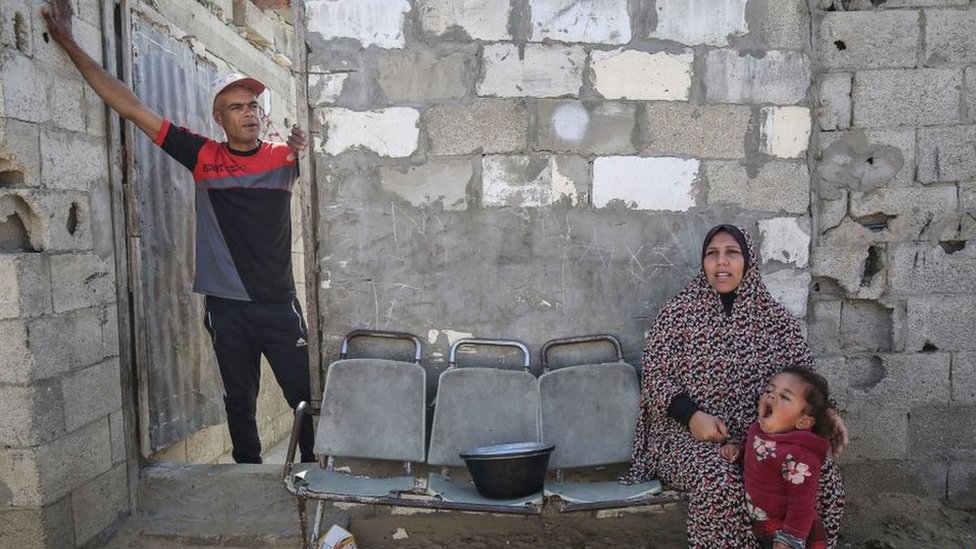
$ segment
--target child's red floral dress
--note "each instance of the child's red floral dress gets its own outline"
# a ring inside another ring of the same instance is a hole
[[[826,535],[816,511],[817,493],[820,468],[831,446],[827,440],[809,431],[798,430],[775,434],[765,434],[759,428],[758,423],[753,423],[748,431],[743,460],[745,482],[746,504],[757,538],[767,543],[778,541],[796,549],[820,549],[826,547]]]

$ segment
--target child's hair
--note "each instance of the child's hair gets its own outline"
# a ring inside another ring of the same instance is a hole
[[[789,373],[801,379],[805,386],[804,400],[806,401],[806,408],[804,412],[814,418],[815,422],[812,431],[816,434],[829,439],[833,433],[832,426],[828,413],[830,406],[830,397],[828,383],[825,378],[809,369],[795,366],[788,366],[779,373]]]

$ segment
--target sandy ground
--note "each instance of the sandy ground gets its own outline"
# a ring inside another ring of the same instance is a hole
[[[551,513],[541,517],[498,516],[449,512],[417,513],[413,510],[394,512],[380,506],[359,514],[344,526],[355,534],[359,549],[525,549],[534,548],[579,549],[634,548],[677,549],[686,548],[684,529],[685,504],[672,504],[636,514],[625,513],[603,518],[587,515],[560,515]],[[849,503],[838,549],[976,549],[976,512],[966,512],[948,508],[935,501],[904,494],[884,494],[865,502]],[[196,528],[185,529],[180,525],[166,525],[143,518],[128,521],[120,533],[105,546],[114,549],[130,548],[159,549],[201,549],[207,547],[240,548],[299,548],[298,535],[230,535],[226,524],[200,531]]]
[[[632,515],[600,520],[568,516],[551,516],[540,518],[504,518],[464,515],[445,520],[439,516],[402,518],[386,516],[352,521],[349,527],[357,537],[360,549],[399,548],[468,548],[472,549],[549,547],[564,549],[631,548],[679,549],[685,547],[683,508],[672,506],[673,510],[654,515]],[[869,502],[850,504],[838,548],[844,549],[976,549],[976,514],[947,508],[935,501],[904,494],[886,494],[874,497]]]
[[[685,549],[685,503],[678,503],[632,513],[618,512],[599,518],[588,513],[563,515],[547,510],[547,515],[530,517],[488,515],[366,507],[348,513],[337,509],[331,517],[353,532],[361,549],[518,549],[541,548],[571,549],[638,548]],[[945,507],[937,501],[904,494],[884,494],[865,500],[849,501],[838,549],[872,549],[945,548],[976,549],[976,512],[967,512]],[[143,515],[127,520],[120,532],[104,546],[113,549],[129,549],[278,548],[298,548],[297,524],[289,504],[287,520],[269,528],[270,516],[265,515],[246,528],[228,517],[202,522],[173,521],[162,518],[173,515],[164,509],[143,510]],[[284,463],[285,448],[283,444],[269,450],[265,457],[268,463]],[[168,503],[184,505],[184,500]]]
[[[551,548],[569,549],[642,547],[668,549],[685,547],[683,505],[671,505],[659,513],[625,514],[609,518],[597,519],[587,515],[553,515],[532,517],[492,516],[454,513],[449,517],[445,515],[383,516],[352,520],[348,527],[356,537],[359,549],[397,548],[402,549],[446,549],[450,548],[483,549],[504,548],[508,549]]]
[[[849,503],[839,547],[873,549],[942,548],[976,549],[976,512],[965,512],[945,507],[936,501],[903,494],[881,494],[866,501]]]
[[[566,549],[628,548],[679,549],[685,547],[683,505],[675,505],[657,514],[627,515],[598,520],[590,517],[556,516],[525,518],[456,515],[449,518],[438,515],[405,517],[383,516],[353,520],[348,527],[356,536],[360,549],[401,548],[459,548],[482,549],[501,548],[524,549],[540,547]],[[919,549],[976,548],[976,514],[947,508],[935,501],[904,494],[887,494],[874,497],[871,501],[850,505],[838,547],[842,549]]]

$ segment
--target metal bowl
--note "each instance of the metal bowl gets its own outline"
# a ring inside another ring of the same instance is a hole
[[[479,447],[461,452],[460,456],[465,462],[477,490],[483,497],[495,499],[515,499],[539,492],[543,488],[550,455],[556,446],[537,442],[518,442]]]

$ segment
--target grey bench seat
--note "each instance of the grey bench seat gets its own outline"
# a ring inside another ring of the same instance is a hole
[[[528,371],[529,361],[527,348],[517,342],[500,340],[464,339],[456,342],[451,348],[451,367],[442,373],[439,379],[427,459],[428,466],[442,466],[442,472],[429,474],[428,491],[448,502],[485,506],[486,510],[501,513],[540,513],[543,501],[543,492],[511,500],[488,499],[480,495],[466,475],[465,464],[459,453],[472,448],[514,442],[535,442],[539,440],[539,390],[536,378]],[[524,353],[524,369],[519,371],[480,367],[457,367],[456,350],[463,345],[486,345],[519,347]]]
[[[559,507],[560,512],[566,512],[643,505],[676,498],[669,494],[659,498],[663,488],[657,479],[633,485],[625,485],[615,481],[563,481],[563,470],[581,470],[607,467],[616,464],[626,464],[630,460],[640,398],[640,384],[634,368],[623,361],[620,345],[614,336],[602,335],[551,340],[542,347],[543,363],[545,371],[539,378],[542,442],[556,445],[548,466],[556,471],[556,480],[545,483],[545,496],[559,496],[563,502]],[[554,346],[584,343],[597,341],[611,342],[617,351],[618,362],[576,365],[549,371],[547,353]]]

